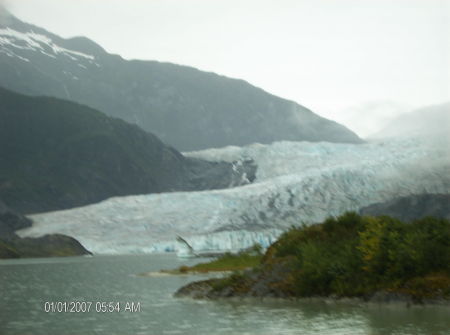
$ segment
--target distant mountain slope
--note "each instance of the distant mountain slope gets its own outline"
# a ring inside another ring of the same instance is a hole
[[[29,227],[32,225],[32,221],[29,219],[13,211],[9,208],[0,200],[0,238],[8,238],[13,236],[15,231],[21,229]]]
[[[338,123],[320,117],[309,110],[293,102],[276,97],[241,80],[232,79],[184,66],[152,61],[127,61],[116,55],[109,54],[89,39],[82,37],[63,39],[40,28],[23,22],[11,16],[4,15],[0,23],[0,85],[22,93],[34,95],[48,95],[71,100],[86,104],[107,114],[134,123],[158,136],[162,141],[184,151],[231,145],[243,145],[256,142],[265,143],[282,140],[302,140],[359,143],[360,139],[355,134]]]
[[[109,117],[88,107],[55,98],[43,97],[30,97],[0,88],[0,197],[8,206],[23,213],[40,212],[79,206],[99,201],[114,196],[180,190],[194,190],[229,187],[242,184],[253,178],[256,167],[247,162],[231,163],[213,163],[191,158],[186,158],[174,149],[163,144],[157,137],[123,121]]]
[[[390,138],[402,136],[415,137],[428,137],[439,138],[450,147],[450,103],[445,103],[421,108],[408,113],[401,114],[393,120],[383,129],[370,137],[374,139],[381,138]]]
[[[363,215],[386,215],[394,217],[404,221],[410,221],[428,216],[431,216],[450,219],[450,194],[422,194],[418,195],[413,195],[397,198],[386,202],[378,203],[362,208],[359,212]]]

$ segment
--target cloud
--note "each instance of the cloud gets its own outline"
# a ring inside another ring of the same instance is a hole
[[[450,103],[430,106],[418,109],[408,113],[400,114],[395,118],[385,127],[379,132],[373,135],[374,138],[393,137],[403,135],[417,137],[425,137],[429,139],[437,139],[450,149]]]

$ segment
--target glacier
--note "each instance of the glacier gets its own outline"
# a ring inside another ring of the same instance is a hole
[[[386,141],[378,140],[362,144],[342,144],[322,142],[277,142],[268,145],[254,144],[243,147],[229,147],[184,153],[187,157],[195,157],[213,161],[237,162],[252,159],[258,167],[253,183],[228,189],[193,192],[177,192],[112,198],[89,206],[28,216],[34,221],[33,226],[18,232],[21,237],[33,237],[51,233],[62,233],[76,238],[89,250],[95,254],[143,253],[175,251],[177,247],[176,236],[182,236],[196,251],[207,250],[233,250],[245,248],[257,243],[266,248],[284,231],[293,225],[317,223],[330,216],[334,216],[378,202],[390,200],[396,197],[424,193],[450,193],[450,163],[449,146],[418,138],[403,138]]]

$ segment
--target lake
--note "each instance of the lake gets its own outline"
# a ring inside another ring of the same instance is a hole
[[[269,301],[202,301],[174,298],[173,293],[180,287],[192,281],[206,278],[199,276],[161,276],[145,277],[136,275],[143,272],[175,268],[183,264],[190,265],[200,261],[179,259],[173,254],[108,256],[0,260],[0,334],[44,334],[48,335],[79,334],[196,334],[360,334],[380,335],[385,334],[450,334],[450,308],[435,306],[420,307],[416,306],[410,308],[388,305],[362,305],[341,303]]]

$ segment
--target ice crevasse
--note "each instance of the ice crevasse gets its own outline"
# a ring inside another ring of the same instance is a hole
[[[390,200],[396,197],[424,193],[450,193],[450,162],[449,147],[432,141],[408,138],[402,139],[379,140],[363,144],[349,144],[298,142],[277,142],[269,145],[255,144],[243,147],[229,147],[185,153],[185,155],[213,161],[238,161],[252,158],[258,167],[255,181],[251,184],[229,189],[194,192],[179,192],[110,198],[97,204],[61,211],[32,215],[33,227],[18,232],[22,236],[38,236],[50,233],[60,233],[75,237],[88,249],[97,254],[118,253],[144,253],[170,251],[176,250],[176,236],[183,236],[195,250],[224,250],[245,248],[257,243],[267,246],[275,240],[281,232],[294,225],[319,222],[327,217],[341,214],[349,210],[356,210],[373,203]]]

